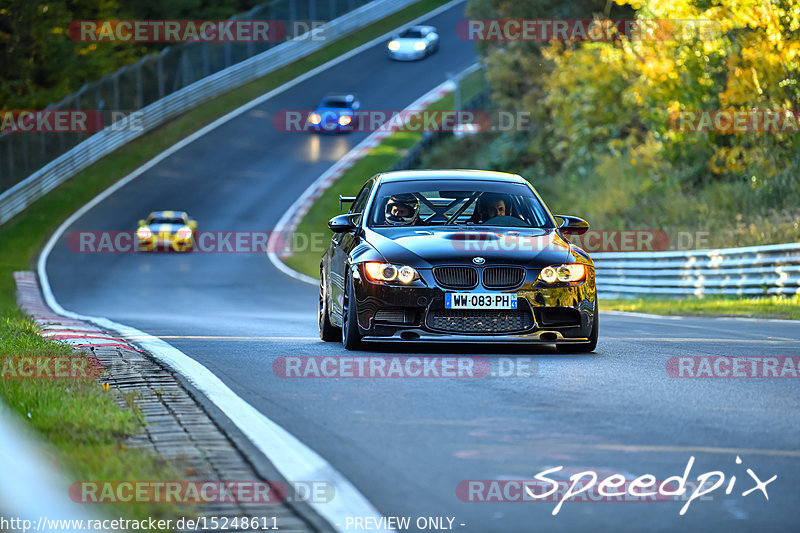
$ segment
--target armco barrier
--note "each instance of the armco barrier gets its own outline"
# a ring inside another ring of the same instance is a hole
[[[125,128],[114,132],[110,127],[93,135],[0,195],[0,224],[4,223],[27,207],[32,202],[111,152],[182,113],[209,99],[254,80],[318,50],[333,40],[372,23],[413,4],[417,0],[375,0],[333,20],[314,30],[316,39],[297,39],[285,42],[262,53],[202,79],[141,109],[142,117],[140,128]]]
[[[789,243],[763,246],[709,250],[650,252],[593,253],[598,291],[601,297],[618,298],[649,296],[757,295],[792,295],[800,293],[800,243]]]

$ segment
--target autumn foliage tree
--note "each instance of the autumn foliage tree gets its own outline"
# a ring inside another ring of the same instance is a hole
[[[672,119],[682,112],[723,111],[783,111],[798,116],[800,95],[800,0],[616,0],[615,8],[630,9],[641,25],[655,28],[647,39],[635,34],[594,42],[494,43],[483,46],[495,102],[498,108],[531,112],[537,126],[531,133],[504,133],[494,140],[489,151],[494,165],[525,173],[552,190],[566,186],[582,192],[601,192],[586,200],[589,209],[618,215],[618,223],[635,208],[668,209],[665,198],[682,192],[686,194],[712,184],[729,209],[742,211],[757,205],[787,205],[786,192],[799,190],[800,134],[790,126],[782,131],[681,131]],[[493,5],[496,18],[520,17],[517,4],[508,2]],[[601,20],[608,17],[609,4],[589,15]],[[472,0],[472,12],[486,11],[487,1]],[[708,207],[698,200],[699,215]]]

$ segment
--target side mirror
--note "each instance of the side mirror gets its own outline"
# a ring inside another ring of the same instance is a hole
[[[196,230],[197,228],[197,221],[193,220],[190,220],[188,223],[188,227],[193,230]]]
[[[350,232],[356,229],[355,216],[353,216],[358,214],[342,214],[344,215],[339,215],[331,219],[328,223],[328,227],[335,233],[343,233]]]
[[[582,235],[588,231],[590,227],[589,223],[582,219],[577,217],[564,215],[555,215],[559,218],[563,219],[563,223],[559,226],[559,230],[564,233],[569,234]]]
[[[146,221],[142,219],[138,221],[138,225],[139,227],[144,226],[146,225]]]

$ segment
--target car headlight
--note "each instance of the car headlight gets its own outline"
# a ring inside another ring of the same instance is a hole
[[[540,273],[539,278],[546,283],[566,283],[583,281],[586,277],[586,268],[584,264],[577,263],[556,265],[545,267]]]
[[[348,125],[351,123],[352,117],[351,117],[347,115],[343,115],[338,118],[338,121],[339,125],[344,126]]]
[[[311,113],[308,118],[308,122],[313,125],[318,125],[321,121],[321,116],[317,113]]]
[[[406,284],[411,282],[420,277],[414,268],[404,265],[401,266],[387,263],[373,262],[366,262],[364,265],[365,272],[368,278],[373,281],[384,282],[399,281]]]
[[[148,240],[152,238],[152,234],[151,230],[147,227],[143,226],[138,228],[137,233],[137,237],[141,240]]]
[[[422,51],[426,49],[426,43],[424,42],[419,41],[414,43],[414,50],[418,51]]]
[[[192,230],[187,226],[180,228],[177,232],[177,238],[180,240],[187,240],[191,239],[192,235]]]
[[[398,50],[400,46],[399,42],[395,41],[390,41],[388,44],[388,49],[392,51],[396,51]]]

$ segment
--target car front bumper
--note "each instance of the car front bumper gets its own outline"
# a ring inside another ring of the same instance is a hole
[[[172,237],[159,237],[148,239],[137,239],[137,250],[143,252],[186,252],[194,250],[194,239],[183,240]]]
[[[388,56],[392,59],[400,61],[409,61],[421,59],[425,57],[427,50],[406,52],[402,51],[394,51],[388,50]]]

